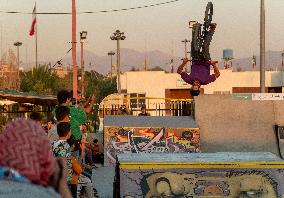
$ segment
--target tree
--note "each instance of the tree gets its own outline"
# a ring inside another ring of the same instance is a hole
[[[111,84],[111,79],[103,75],[98,73],[98,72],[91,70],[93,71],[86,71],[85,74],[85,86],[86,96],[91,96],[89,95],[95,94],[96,96],[96,100],[99,104],[103,98],[112,93],[115,93],[116,91],[116,81],[113,79]]]
[[[139,71],[139,68],[137,68],[134,66],[132,66],[130,70],[131,71]]]
[[[59,88],[58,86],[59,78],[59,77],[52,72],[46,65],[39,65],[39,67],[37,68],[33,68],[31,71],[25,72],[20,73],[21,82],[20,87],[23,92],[33,92],[37,94],[56,94]]]
[[[149,71],[164,71],[164,69],[160,68],[162,67],[156,66],[154,67],[149,69]]]

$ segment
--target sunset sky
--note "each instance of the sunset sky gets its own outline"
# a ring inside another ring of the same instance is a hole
[[[91,14],[78,14],[77,19],[77,32],[84,30],[88,31],[86,49],[102,56],[116,47],[115,42],[108,39],[117,28],[125,32],[126,40],[121,43],[121,48],[130,48],[143,52],[153,50],[159,50],[171,54],[173,50],[175,56],[183,56],[184,47],[180,40],[186,38],[191,40],[191,32],[187,25],[189,20],[194,20],[203,21],[205,8],[208,1],[202,0],[179,0],[179,1],[154,7],[118,12],[101,13]],[[259,12],[260,0],[212,0],[214,7],[214,14],[213,19],[218,25],[211,47],[212,59],[220,59],[222,56],[222,50],[226,48],[230,48],[234,50],[235,58],[249,57],[253,54],[259,54]],[[70,49],[71,33],[71,15],[38,15],[38,26],[39,60],[48,61],[56,60],[65,56],[67,50]],[[29,14],[12,14],[0,13],[0,29],[2,26],[2,46],[3,52],[9,48],[14,49],[13,42],[18,41],[24,42],[21,48],[22,60],[30,62],[34,60],[34,37],[30,37],[28,34],[33,17]],[[284,50],[284,0],[266,0],[266,50],[273,50],[277,51]],[[108,10],[135,7],[169,1],[171,0],[77,0],[77,12]],[[37,0],[37,12],[71,12],[71,0]],[[0,11],[9,11],[32,12],[35,2],[34,0],[0,0]]]

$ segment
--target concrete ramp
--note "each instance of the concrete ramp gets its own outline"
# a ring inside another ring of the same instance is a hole
[[[274,129],[274,124],[283,125],[284,121],[284,101],[263,101],[241,100],[236,99],[231,95],[201,95],[195,98],[195,114],[196,122],[200,130],[201,148],[202,152],[270,152],[278,155],[277,140]]]
[[[200,152],[199,136],[200,138],[199,130],[196,126],[195,121],[189,117],[169,117],[135,116],[122,116],[106,116],[104,122],[104,131],[105,165],[114,164],[116,160],[116,155],[120,153],[185,153]]]
[[[122,154],[118,155],[114,191],[114,197],[134,198],[141,197],[150,198],[157,197],[172,197],[179,198],[183,197],[202,198],[216,198],[225,197],[229,198],[244,197],[284,198],[284,162],[276,156],[270,153],[192,153],[188,154],[182,153],[169,153],[161,155],[152,153],[148,154],[141,153],[139,154]]]

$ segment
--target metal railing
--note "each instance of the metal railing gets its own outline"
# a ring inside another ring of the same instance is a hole
[[[137,116],[141,111],[141,106],[146,104],[146,112],[150,114],[150,116],[194,116],[194,100],[181,100],[166,98],[152,98],[146,97],[144,98],[116,98],[109,100],[104,100],[100,105],[96,104],[93,109],[93,116],[92,121],[103,119],[107,115],[121,115],[121,109],[124,105],[128,111],[126,114]],[[28,118],[32,112],[38,112],[42,114],[43,120],[47,120],[51,115],[54,106],[27,105],[24,109],[16,105],[6,106],[0,106],[0,129],[9,121],[16,118],[21,117]],[[129,102],[137,99],[137,103]]]
[[[5,124],[11,120],[18,118],[28,118],[32,112],[36,112],[40,113],[43,119],[43,120],[47,120],[50,116],[53,108],[52,106],[45,106],[31,105],[24,108],[26,109],[22,109],[20,108],[16,105],[6,106],[7,105],[3,105],[1,106],[0,107],[0,131]]]
[[[106,115],[119,115],[121,107],[126,107],[127,111],[128,112],[124,114],[137,115],[141,112],[141,106],[144,105],[146,106],[146,111],[152,116],[194,116],[194,101],[190,99],[180,99],[162,98],[138,97],[132,98],[128,97],[126,98],[114,98],[107,100],[103,100],[98,110],[100,118]],[[136,103],[130,102],[134,100],[138,101]]]

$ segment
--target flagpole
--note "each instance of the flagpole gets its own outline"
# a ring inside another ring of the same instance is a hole
[[[38,28],[37,25],[38,27],[37,14],[36,1],[35,4],[36,12],[35,15],[36,22],[35,31],[35,43],[36,51],[35,49],[36,53],[36,65],[35,63],[36,67],[37,69],[38,63],[38,30],[37,32]]]

